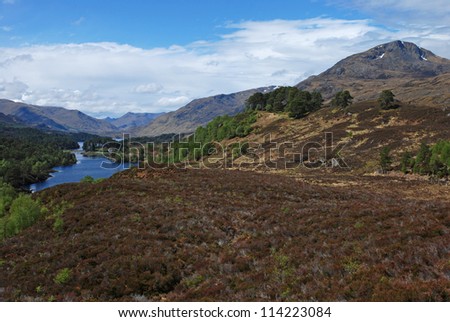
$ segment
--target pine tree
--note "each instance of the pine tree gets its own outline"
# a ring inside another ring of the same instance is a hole
[[[333,99],[332,98],[331,105],[334,107],[338,107],[345,108],[350,105],[352,104],[352,100],[353,98],[348,90],[344,90],[346,91],[341,91],[337,93],[336,94]]]
[[[395,96],[391,90],[383,90],[378,99],[379,104],[382,109],[389,109],[394,107]]]
[[[390,151],[389,147],[385,147],[381,150],[380,155],[380,166],[384,173],[390,170],[391,170],[392,159],[390,155]]]
[[[422,175],[431,173],[430,165],[431,155],[431,151],[428,145],[422,142],[419,152],[416,157],[414,167],[413,169],[414,173],[422,174]]]
[[[407,151],[408,152],[403,153],[401,160],[401,171],[405,174],[406,174],[410,171],[414,164],[414,160],[412,157],[411,153]]]

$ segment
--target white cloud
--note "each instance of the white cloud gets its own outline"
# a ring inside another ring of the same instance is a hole
[[[373,18],[373,21],[392,30],[397,30],[392,34],[398,34],[397,38],[415,42],[423,47],[432,49],[438,55],[449,57],[450,49],[450,8],[448,0],[398,0],[394,1],[388,0],[328,0],[329,5],[339,6],[350,11],[364,12]]]
[[[15,0],[3,0],[2,3],[5,4],[13,4],[17,1]]]
[[[233,92],[268,85],[293,85],[312,74],[319,73],[350,54],[365,50],[378,44],[397,39],[410,40],[443,56],[450,57],[449,34],[445,28],[441,30],[433,27],[411,27],[393,31],[374,25],[369,20],[342,20],[327,18],[316,18],[305,20],[246,21],[229,26],[229,32],[216,41],[200,41],[184,46],[173,46],[166,48],[145,49],[113,43],[96,43],[45,45],[14,48],[0,48],[0,74],[3,79],[1,85],[10,89],[0,92],[1,97],[23,100],[28,103],[76,108],[95,116],[117,116],[129,111],[142,112],[153,112],[164,111],[180,107],[192,99],[216,94]],[[11,89],[14,82],[26,83],[26,88]]]
[[[72,22],[72,25],[78,26],[82,24],[85,20],[85,17],[82,16],[76,20]]]
[[[337,0],[329,0],[330,4],[339,5],[350,10],[362,11],[368,14],[380,24],[402,31],[409,31],[411,38],[419,39],[419,41],[425,41],[428,39],[433,39],[442,35],[450,36],[450,8],[448,0],[398,0],[394,1],[386,0],[353,0],[349,1]],[[436,53],[441,54],[449,53],[450,47],[447,36],[447,45],[441,44],[437,44],[444,49]]]
[[[5,67],[9,65],[13,64],[16,62],[25,61],[29,61],[29,62],[33,60],[32,56],[28,54],[20,54],[18,55],[13,57],[9,57],[6,59],[2,61],[0,61],[0,67]]]
[[[178,96],[176,97],[163,97],[158,100],[157,104],[161,106],[168,107],[176,105],[180,106],[189,102],[189,98],[185,96]]]
[[[146,84],[143,84],[136,87],[135,90],[136,93],[151,94],[157,93],[161,91],[163,88],[163,86],[159,84],[155,83],[150,83]]]
[[[14,29],[10,26],[1,26],[0,29],[5,32],[9,32],[13,30]]]
[[[7,81],[3,79],[0,79],[0,97],[2,97],[9,98],[13,100],[17,100],[21,101],[28,90],[28,85],[22,82],[15,79],[11,81]]]

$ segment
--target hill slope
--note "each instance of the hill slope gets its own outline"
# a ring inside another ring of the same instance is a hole
[[[236,166],[247,168],[255,168],[266,169],[265,162],[273,163],[270,167],[280,169],[290,168],[295,172],[309,172],[300,161],[307,159],[308,149],[314,147],[311,159],[315,158],[325,162],[325,133],[331,133],[332,137],[332,148],[339,152],[350,169],[342,171],[351,171],[361,173],[372,173],[378,169],[379,155],[383,147],[389,147],[394,158],[394,165],[398,164],[404,151],[417,153],[422,142],[429,144],[434,144],[441,140],[450,140],[450,109],[401,103],[398,108],[390,110],[382,110],[376,101],[357,102],[344,110],[325,107],[301,119],[291,119],[285,114],[277,114],[265,112],[259,112],[258,120],[253,125],[253,133],[243,138],[234,138],[221,143],[225,146],[230,146],[237,143],[249,143],[253,149],[248,155],[234,160]],[[329,153],[328,160],[321,167],[336,171],[340,168],[331,168],[330,161],[334,156]],[[311,146],[312,143],[320,147]]]
[[[171,133],[191,133],[198,127],[206,124],[217,116],[226,115],[233,115],[239,113],[244,109],[245,102],[253,93],[268,91],[273,89],[273,87],[259,88],[226,95],[224,94],[194,100],[185,106],[173,112],[168,113],[157,118],[144,127],[136,130],[137,135],[144,136],[154,136]]]
[[[70,110],[59,107],[48,107],[38,106],[15,102],[8,100],[0,99],[0,112],[17,118],[27,125],[44,129],[72,132],[81,132],[104,135],[109,134],[111,135],[117,132],[116,127],[103,120],[100,120],[89,116],[77,110]]]
[[[298,88],[306,90],[319,90],[326,99],[330,99],[338,90],[349,90],[354,97],[356,101],[375,99],[383,89],[392,89],[399,99],[409,103],[433,105],[450,105],[450,93],[448,89],[450,85],[450,60],[437,56],[430,51],[407,42],[396,41],[377,46],[365,52],[353,55],[342,60],[329,69],[317,76],[313,76],[298,84]]]
[[[8,115],[6,115],[2,113],[0,113],[0,125],[7,126],[24,126],[24,124],[16,117]]]
[[[63,228],[59,233],[53,230],[53,217],[44,218],[21,234],[0,244],[0,299],[5,300],[92,300],[233,301],[278,300],[293,301],[409,301],[448,300],[450,287],[448,255],[449,213],[450,209],[449,188],[412,181],[394,181],[384,178],[351,176],[338,178],[318,176],[322,184],[311,184],[284,176],[237,171],[211,170],[151,170],[139,171],[135,169],[117,175],[100,184],[69,184],[45,190],[37,196],[53,206],[65,203],[67,208],[62,215]],[[59,283],[55,278],[64,268],[68,277]],[[389,184],[389,195],[384,189]]]

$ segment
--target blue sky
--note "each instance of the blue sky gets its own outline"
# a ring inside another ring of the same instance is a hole
[[[156,112],[173,110],[198,97],[233,92],[266,85],[293,85],[310,75],[319,73],[348,55],[368,49],[378,44],[398,39],[412,41],[445,57],[450,57],[450,11],[447,0],[390,0],[268,1],[218,0],[212,1],[150,0],[106,1],[0,0],[0,97],[41,105],[55,105],[78,109],[96,117],[118,116],[127,112]]]
[[[224,27],[231,22],[237,22],[251,20],[260,21],[278,19],[294,20],[325,16],[354,19],[368,17],[360,12],[339,6],[334,6],[323,1],[314,1],[222,0],[198,0],[194,1],[178,0],[159,1],[151,0],[104,1],[96,0],[58,0],[5,0],[1,6],[2,25],[11,28],[10,33],[2,33],[1,45],[20,46],[24,44],[44,44],[73,42],[77,43],[90,42],[114,42],[131,45],[143,48],[164,47],[176,44],[183,45],[199,40],[216,40],[224,31]]]

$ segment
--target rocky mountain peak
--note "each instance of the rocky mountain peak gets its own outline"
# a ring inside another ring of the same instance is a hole
[[[437,56],[430,51],[420,47],[413,43],[400,41],[395,41],[380,45],[358,54],[353,55],[339,62],[321,75],[342,78],[371,79],[384,79],[396,77],[401,77],[405,75],[416,77],[432,77],[446,72],[450,72],[450,61]]]
[[[450,83],[450,60],[436,55],[430,51],[410,42],[394,41],[376,46],[366,51],[352,55],[340,61],[324,72],[316,76],[312,76],[296,85],[300,90],[315,90],[320,92],[325,99],[331,99],[339,90],[349,90],[357,101],[371,100],[377,98],[381,90],[387,89],[393,90],[398,100],[406,102],[437,106],[448,105],[450,101],[450,96],[448,92],[448,87]]]
[[[411,62],[428,61],[428,58],[435,58],[436,56],[431,52],[425,49],[419,47],[414,43],[399,41],[395,41],[393,42],[387,43],[373,48],[366,52],[369,54],[367,58],[369,59],[376,60],[387,58],[384,60],[394,60],[396,61],[401,60]]]

